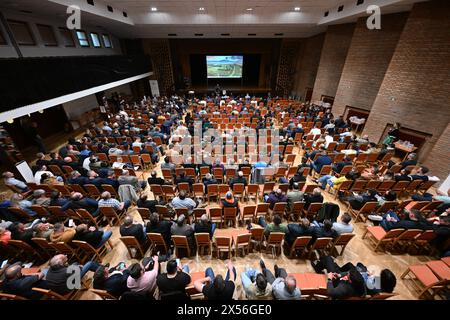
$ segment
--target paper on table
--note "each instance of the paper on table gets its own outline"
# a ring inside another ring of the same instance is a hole
[[[450,188],[450,174],[441,185],[438,189],[440,191],[444,193],[444,194],[448,194],[447,193]]]

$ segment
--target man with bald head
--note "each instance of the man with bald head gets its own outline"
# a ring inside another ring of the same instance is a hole
[[[301,294],[300,290],[297,286],[295,277],[287,274],[286,270],[283,268],[279,268],[275,263],[274,268],[274,275],[270,270],[266,268],[264,261],[261,258],[260,262],[261,272],[265,277],[272,287],[272,293],[276,300],[300,300]]]
[[[49,269],[44,271],[46,274],[45,279],[47,283],[49,289],[59,294],[64,295],[68,294],[73,290],[68,287],[68,279],[74,274],[69,268],[68,260],[67,256],[62,254],[58,254],[52,258],[49,263]],[[95,272],[100,265],[96,262],[92,261],[88,261],[85,265],[73,264],[70,266],[76,268],[80,268],[80,278],[82,279],[85,274],[89,271]],[[73,283],[70,280],[69,283]]]
[[[120,227],[120,234],[122,237],[129,236],[135,237],[139,243],[144,244],[147,240],[147,238],[144,225],[138,223],[134,223],[133,218],[131,215],[127,215],[124,219],[123,223]]]
[[[36,275],[24,276],[22,273],[22,268],[19,262],[8,267],[5,272],[5,279],[3,282],[1,289],[5,293],[16,295],[29,299],[33,300],[37,300],[41,299],[42,295],[41,293],[32,290],[33,287],[37,287],[47,289],[47,284],[45,280],[43,280],[44,276],[44,273],[40,273]]]
[[[242,185],[247,186],[248,182],[244,175],[242,171],[239,171],[237,174],[237,176],[231,179],[230,184],[230,188],[232,189],[234,184],[244,184]]]

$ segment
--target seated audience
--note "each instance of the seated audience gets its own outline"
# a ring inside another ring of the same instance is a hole
[[[123,223],[120,227],[120,235],[123,237],[128,236],[132,236],[136,238],[138,242],[142,244],[146,243],[147,239],[147,236],[145,232],[145,227],[141,224],[137,223],[133,223],[133,219],[132,216],[128,215],[124,218]]]
[[[222,275],[215,275],[211,267],[208,267],[205,272],[205,278],[199,279],[194,282],[194,286],[198,292],[202,292],[206,299],[211,300],[232,300],[235,289],[235,285],[234,281],[236,280],[237,274],[235,267],[232,264],[230,260],[227,265],[227,273],[225,279],[223,279]],[[233,279],[229,277],[233,273]]]
[[[191,278],[189,274],[189,269],[187,265],[182,267],[178,265],[176,260],[171,260],[167,262],[166,269],[166,273],[158,274],[156,283],[162,299],[166,300],[183,298],[188,299],[186,291],[186,286],[191,282]]]

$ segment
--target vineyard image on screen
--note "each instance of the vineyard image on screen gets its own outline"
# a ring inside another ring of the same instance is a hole
[[[208,78],[242,78],[243,60],[243,56],[207,56],[207,74]]]

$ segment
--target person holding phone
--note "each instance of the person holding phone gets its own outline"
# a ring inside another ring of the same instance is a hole
[[[156,287],[156,282],[159,271],[159,260],[158,256],[154,256],[149,260],[145,266],[141,263],[135,263],[130,266],[129,271],[129,276],[127,280],[127,286],[129,290],[135,293],[139,293],[147,295],[152,297]],[[153,263],[153,268],[150,270],[148,270],[151,263]]]

